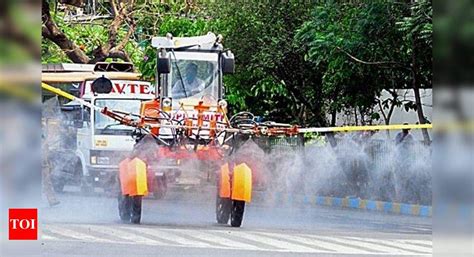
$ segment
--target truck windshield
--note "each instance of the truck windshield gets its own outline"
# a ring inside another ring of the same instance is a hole
[[[217,63],[217,54],[213,54],[205,53],[207,54],[187,53],[182,53],[176,52],[176,59],[172,56],[171,93],[173,99],[194,98],[200,98],[205,96],[209,96],[217,97],[218,76]]]
[[[133,130],[133,127],[122,125],[118,122],[96,111],[94,117],[94,124],[95,134],[100,135],[100,134],[107,135],[130,135]],[[95,99],[95,105],[101,107],[106,107],[110,109],[119,110],[125,112],[129,112],[135,114],[139,114],[141,101],[140,99]]]

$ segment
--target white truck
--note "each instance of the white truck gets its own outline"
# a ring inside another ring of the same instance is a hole
[[[66,165],[56,165],[62,168],[53,168],[53,185],[57,191],[62,191],[65,184],[73,184],[80,185],[83,192],[91,193],[95,187],[100,187],[109,192],[115,181],[118,170],[118,164],[133,148],[135,141],[132,136],[134,128],[122,125],[98,112],[82,106],[74,101],[61,104],[61,110],[68,113],[69,117],[74,117],[73,121],[64,126],[74,125],[75,146],[64,149],[55,149],[50,156],[53,167],[55,156],[63,156],[58,160],[65,160],[64,155],[73,152],[74,158],[69,158]],[[141,101],[153,99],[155,95],[155,87],[149,82],[142,80],[140,74],[133,72],[133,65],[125,63],[99,63],[95,65],[76,65],[72,64],[54,65],[43,65],[42,81],[51,85],[73,93],[82,99],[94,104],[94,105],[136,114],[140,112]],[[113,85],[112,92],[107,94],[99,94],[93,91],[91,85],[93,81],[103,76],[111,80]],[[164,192],[153,192],[156,198],[162,197]],[[164,179],[164,174],[156,174],[159,183],[160,179]],[[162,190],[167,189],[159,186],[155,188]],[[64,121],[58,121],[64,124]]]

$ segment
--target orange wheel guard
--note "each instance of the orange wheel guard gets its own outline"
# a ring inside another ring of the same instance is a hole
[[[122,193],[123,195],[138,196],[145,196],[148,194],[147,177],[147,170],[146,165],[141,159],[135,158],[131,160],[128,158],[119,163],[119,175]]]

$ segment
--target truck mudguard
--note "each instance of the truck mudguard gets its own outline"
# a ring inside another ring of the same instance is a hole
[[[219,197],[224,198],[230,198],[231,194],[230,182],[229,165],[230,164],[226,163],[225,164],[221,166],[221,168],[219,176],[218,175],[219,181],[219,185],[218,183],[219,189]]]
[[[232,178],[232,189],[231,200],[239,200],[247,202],[251,202],[252,184],[252,172],[246,163],[241,163],[241,164],[234,166]]]
[[[136,196],[144,196],[148,195],[147,178],[147,170],[145,162],[137,158],[131,159],[127,158],[119,163],[119,175],[122,193],[123,195]]]

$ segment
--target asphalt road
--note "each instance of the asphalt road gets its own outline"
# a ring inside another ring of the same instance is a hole
[[[210,192],[191,191],[191,192],[171,192],[162,200],[145,199],[143,208],[142,225],[123,224],[118,217],[116,199],[102,195],[82,196],[74,192],[69,192],[59,195],[61,202],[58,206],[40,208],[39,217],[41,222],[42,250],[44,256],[293,256],[297,255],[310,256],[358,256],[373,255],[400,256],[432,255],[431,218],[414,217],[327,207],[296,206],[284,205],[273,202],[258,202],[247,205],[242,228],[236,228],[216,224],[214,210],[214,193]]]

